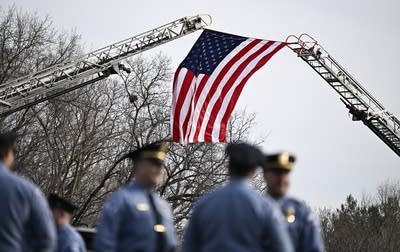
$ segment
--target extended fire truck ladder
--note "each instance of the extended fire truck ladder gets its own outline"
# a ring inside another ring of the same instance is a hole
[[[66,93],[108,77],[111,74],[117,74],[131,71],[120,62],[123,60],[134,55],[181,37],[210,25],[212,21],[210,15],[198,15],[191,17],[185,17],[141,34],[105,47],[87,54],[75,61],[65,62],[21,78],[0,85],[0,116],[4,116]]]
[[[287,38],[287,46],[291,49],[323,78],[341,97],[341,101],[345,104],[351,114],[354,121],[361,121],[369,128],[400,157],[400,121],[390,112],[376,99],[352,76],[314,39],[307,34],[303,34],[298,37],[292,35]]]

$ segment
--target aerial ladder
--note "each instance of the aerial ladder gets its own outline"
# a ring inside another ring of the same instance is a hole
[[[129,73],[131,71],[121,62],[132,56],[204,28],[212,23],[211,15],[197,15],[176,20],[167,24],[127,39],[110,45],[87,54],[74,61],[68,61],[0,85],[0,117],[28,108],[34,105],[106,78],[113,74]],[[292,35],[287,38],[287,46],[291,49],[310,66],[341,96],[341,101],[347,106],[355,121],[361,121],[369,128],[400,157],[400,121],[381,104],[352,76],[311,37],[305,33],[298,37]]]
[[[61,63],[51,67],[11,81],[0,85],[0,117],[28,108],[39,103],[106,78],[112,74],[118,74],[129,73],[130,69],[123,64],[123,60],[132,56],[204,28],[212,23],[211,15],[198,15],[197,16],[185,17],[174,21],[167,24],[122,41],[110,45],[87,54],[76,60]]]
[[[297,37],[293,35],[289,36],[286,40],[287,46],[291,49],[323,78],[340,96],[341,100],[349,111],[354,121],[361,121],[371,130],[390,148],[400,157],[400,121],[390,112],[375,98],[349,73],[313,38],[307,34],[303,34]]]

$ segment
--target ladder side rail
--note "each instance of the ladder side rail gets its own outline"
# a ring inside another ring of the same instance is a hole
[[[390,138],[381,132],[379,128],[374,125],[371,121],[363,121],[364,125],[365,125],[372,131],[391,149],[399,156],[400,156],[400,138],[396,138],[395,142],[394,139]]]
[[[109,45],[88,53],[80,57],[77,61],[82,61],[87,60],[100,54],[105,52],[115,45],[124,45],[132,41],[137,41],[141,38],[145,36],[149,35],[156,31],[173,27],[173,26],[184,25],[184,21],[188,18],[181,18],[159,27],[142,33],[133,37],[117,42],[113,44]],[[54,71],[56,69],[60,67],[65,67],[68,65],[77,63],[75,59],[71,61],[68,61],[60,63],[45,69],[36,72],[32,75],[23,76],[19,78],[13,80],[7,83],[1,84],[0,87],[1,87],[5,84],[17,83],[23,80],[28,79],[34,76],[40,76],[41,74],[45,74],[50,71]]]
[[[133,55],[150,49],[205,27],[205,22],[199,15],[191,19],[184,18],[170,23],[175,26],[164,25],[165,29],[160,31],[158,27],[148,32],[142,33],[144,36],[136,36],[126,40],[129,43],[124,44],[119,42],[110,46],[106,47],[101,50],[97,50],[96,53],[91,52],[84,57],[73,63],[68,62],[62,66],[57,65],[49,69],[51,71],[41,71],[39,74],[35,73],[33,77],[29,76],[20,83],[14,84],[16,81],[0,86],[0,98],[2,105],[6,104],[10,98],[19,97],[23,100],[25,96],[34,95],[33,90],[43,88],[48,91],[56,86],[58,82],[69,79],[73,76],[78,77],[79,73],[93,69],[97,69],[97,73],[103,71],[115,64]],[[177,22],[181,22],[181,27],[176,27]],[[157,31],[156,36],[152,36],[154,31]],[[114,45],[121,43],[118,47]]]
[[[400,121],[392,114],[384,109],[375,112],[382,112],[374,117],[381,117],[381,124],[383,125],[395,135],[400,139]],[[370,97],[361,92],[361,96],[358,94],[353,92],[353,90],[349,89],[347,90],[352,93],[352,94],[358,102],[361,102],[365,107],[368,113],[372,109],[369,103],[368,103],[361,97],[364,96],[368,99]],[[327,71],[335,77],[339,81],[343,84],[340,80],[336,73],[324,62],[314,57],[314,59],[318,61],[324,68]],[[353,103],[345,96],[345,93],[340,93],[338,89],[334,87],[332,83],[328,82],[328,84],[334,88],[341,97],[351,104]],[[326,79],[311,62],[308,61],[302,57],[322,78]],[[343,66],[339,69],[344,72]],[[361,89],[366,90],[360,84],[358,85],[363,88]],[[346,85],[343,86],[347,87]],[[332,59],[332,57],[329,58]],[[335,63],[336,66],[336,62]]]
[[[122,45],[129,44],[131,41],[140,39],[148,35],[151,35],[157,32],[159,32],[163,30],[167,30],[172,27],[182,25],[180,26],[185,26],[185,22],[189,22],[191,18],[192,19],[197,17],[199,16],[195,16],[193,17],[187,17],[176,20],[169,23],[150,30],[139,34],[132,37],[115,43],[96,50],[89,53],[83,56],[88,58],[96,54],[100,54],[102,52],[106,51],[111,47],[109,46],[118,45]],[[182,33],[182,27],[180,32],[175,35],[177,35]]]
[[[71,77],[71,76],[91,68],[96,68],[102,66],[91,62],[87,60],[82,60],[74,65],[72,65],[68,68],[55,67],[54,70],[47,75],[43,76],[42,79],[35,77],[31,79],[31,83],[34,79],[37,83],[41,83],[43,85],[34,85],[33,87],[39,87],[47,85],[51,85],[51,82],[56,82],[62,79],[66,79]],[[132,56],[138,53],[146,51],[159,45],[170,41],[179,38],[179,36],[162,41],[156,41],[153,43],[143,43],[143,47],[132,50],[134,51],[122,52],[124,56],[117,55],[113,55],[112,58],[107,60],[108,62],[101,67],[98,71],[104,71],[104,68],[109,68],[112,64],[120,62],[122,60]],[[5,89],[7,91],[5,94],[1,94],[3,90],[0,90],[0,99],[5,100],[11,97],[20,95],[22,91],[23,92],[28,92],[32,88],[32,85],[26,86],[26,83],[24,82]],[[80,67],[80,63],[84,63],[85,68]],[[51,80],[46,80],[47,77]]]
[[[302,34],[300,37],[292,36],[287,37],[293,37],[297,39],[297,43],[295,43],[299,46],[297,53],[301,55],[304,51],[308,55],[319,61],[320,64],[325,66],[326,70],[327,70],[345,87],[351,92],[353,96],[363,100],[364,102],[364,109],[369,108],[371,109],[371,103],[372,103],[379,108],[374,110],[384,111],[384,107],[351,75],[320,45],[319,45],[317,41],[307,34]],[[301,37],[307,37],[313,41],[303,41]],[[326,64],[325,62],[321,62],[319,58],[322,58],[330,63],[330,65]],[[317,57],[316,52],[318,49],[320,52],[320,57]],[[289,47],[296,52],[296,49],[289,45]],[[355,89],[360,92],[358,93],[351,89]],[[339,71],[341,72],[341,76],[338,76]],[[351,103],[352,102],[346,99],[347,102]],[[369,104],[366,106],[365,102]],[[336,89],[332,84],[331,86]]]
[[[367,101],[365,101],[356,93],[347,86],[344,82],[340,80],[339,76],[335,73],[333,69],[326,64],[327,63],[321,60],[326,58],[318,58],[313,55],[312,56],[314,61],[316,61],[324,68],[322,69],[326,71],[339,82],[350,92],[365,109],[368,109],[369,106]],[[326,80],[329,79],[321,72],[319,66],[318,68],[311,62],[305,57],[301,55],[301,58],[317,72],[323,79],[327,81],[330,86],[344,99],[350,104],[354,103],[350,101],[349,101],[348,97],[343,93],[339,92],[340,90],[336,87],[335,87],[333,83],[332,83]]]
[[[93,69],[78,74],[74,76],[71,78],[60,80],[58,83],[58,85],[50,88],[40,88],[32,89],[29,97],[27,96],[21,98],[20,96],[14,96],[9,98],[8,101],[13,102],[17,102],[26,100],[30,100],[30,98],[35,98],[35,95],[38,95],[43,93],[47,93],[54,92],[61,88],[67,83],[71,84],[76,83],[76,85],[80,85],[80,81],[84,82],[89,78],[93,76],[103,76],[107,77],[107,76],[97,69]]]
[[[63,88],[56,92],[53,90],[48,91],[44,90],[35,94],[35,99],[31,99],[21,100],[19,105],[11,108],[7,109],[0,110],[0,117],[3,117],[8,115],[30,107],[32,106],[53,98],[57,97],[61,95],[72,91],[101,80],[107,78],[107,76],[102,76],[94,77],[93,75],[93,78],[81,82],[81,83],[69,86],[67,85],[72,83],[71,82],[67,82],[63,84]]]
[[[342,69],[337,66],[334,61],[333,62],[327,53],[328,57],[327,57],[322,58],[329,61],[330,65],[330,66],[324,62],[322,63],[327,69],[343,86],[345,88],[354,96],[357,101],[357,102],[361,103],[364,108],[362,108],[366,110],[371,107],[370,106],[369,100],[365,99],[364,95],[357,86],[352,85],[351,81],[347,80],[346,82],[346,76],[340,76],[338,75],[339,71],[344,74],[346,73],[342,71]],[[354,105],[354,103],[353,102],[342,95],[348,103]]]
[[[91,52],[80,58],[74,61],[71,61],[59,64],[35,73],[34,76],[25,76],[18,79],[9,83],[10,85],[29,79],[33,77],[38,78],[45,78],[50,74],[62,68],[66,68],[75,67],[81,63],[95,63],[102,60],[102,56],[108,56],[110,57],[113,49],[118,50],[122,53],[122,49],[124,46],[128,47],[128,42],[134,45],[138,44],[138,50],[140,47],[146,46],[146,40],[141,40],[140,41],[141,37],[136,36],[126,40],[125,44],[121,44],[118,48],[117,45],[119,42],[108,46],[94,52]],[[145,33],[145,35],[149,35],[151,33]],[[113,57],[117,56],[119,54],[111,56]],[[133,48],[131,44],[130,48]],[[106,57],[103,59],[107,59]]]
[[[353,115],[353,120],[360,120],[391,149],[400,157],[400,125],[399,120],[390,112],[386,110],[382,104],[378,101],[352,76],[312,38],[312,42],[302,41],[300,37],[293,36],[289,36],[286,41],[292,38],[297,39],[297,42],[288,43],[288,46],[311,67],[342,97],[345,104]]]
[[[362,102],[368,111],[380,112],[384,115],[385,121],[392,121],[393,125],[391,130],[395,133],[400,131],[400,124],[398,119],[392,114],[385,109],[383,105],[372,96],[358,81],[337,62],[325,49],[320,46],[320,48],[328,55],[323,59],[328,59],[329,62],[339,70],[340,70],[343,75],[347,77],[349,81],[347,86],[344,78],[344,81],[340,81],[340,77],[335,74],[335,71],[331,69],[323,62],[319,61],[320,64],[325,66],[330,73],[336,77],[343,85],[347,87],[350,92],[356,97],[358,102]],[[354,93],[352,89],[349,89],[348,85],[353,86],[361,93]],[[351,104],[353,103],[347,99],[343,94],[339,93],[343,98]],[[371,103],[377,107],[375,108],[371,107]],[[333,86],[330,82],[329,85]],[[334,90],[338,91],[335,87]],[[368,102],[366,104],[365,100]]]
[[[20,84],[9,87],[5,87],[2,89],[0,89],[0,100],[6,101],[11,98],[17,96],[23,96],[20,94],[25,92],[27,96],[32,90],[39,88],[44,87],[48,89],[53,87],[54,83],[56,83],[65,79],[68,79],[82,72],[87,71],[91,69],[98,69],[98,71],[102,71],[102,67],[87,64],[86,68],[69,69],[65,69],[61,68],[53,72],[49,75],[45,76],[45,78],[37,78],[35,77],[30,79],[29,82],[25,82]]]
[[[368,97],[374,104],[375,106],[381,110],[385,110],[385,107],[375,98],[359,83],[356,79],[339,64],[332,56],[328,54],[328,57],[332,62],[334,64],[351,80],[351,84],[352,84],[358,88],[360,90],[362,90],[363,94],[364,95]]]
[[[180,35],[179,35],[172,37],[165,37],[165,38],[155,42],[147,44],[146,46],[139,51],[128,52],[130,53],[122,56],[120,54],[118,57],[114,57],[112,60],[111,58],[109,64],[112,65],[130,57],[134,54],[137,54],[148,50],[154,48],[158,46],[177,39],[184,35],[189,34],[188,33]],[[194,32],[194,30],[192,31],[188,31],[190,32]]]
[[[112,51],[109,49],[114,47],[115,48],[119,51],[119,53],[129,53],[129,51],[127,52],[123,52],[123,49],[119,48],[115,46],[116,44],[111,45],[105,48],[109,51],[105,54],[104,50],[101,51],[97,54],[93,53],[93,52],[88,54],[76,62],[68,62],[72,68],[73,67],[80,64],[78,63],[82,62],[89,62],[94,63],[93,60],[96,59],[101,60],[101,55],[109,56],[114,57],[118,57],[118,52],[116,55],[111,55]],[[148,41],[144,40],[140,41],[140,38],[134,37],[129,40],[131,40],[130,43],[141,44],[142,48],[149,45]],[[54,66],[54,67],[49,70],[51,70],[56,71],[60,69],[60,66]],[[122,47],[128,47],[128,44],[123,44],[119,46]],[[149,32],[144,34],[148,36]],[[62,66],[65,67],[69,67],[66,65]],[[178,37],[181,34],[177,34]],[[137,48],[140,49],[140,47]],[[45,77],[47,76],[42,76]]]
[[[188,32],[193,32],[206,26],[206,22],[199,14],[198,16],[182,18],[159,27],[132,37],[107,46],[89,53],[85,55],[74,61],[67,61],[35,73],[32,75],[24,76],[14,80],[7,83],[5,83],[9,85],[23,81],[29,79],[34,76],[39,77],[42,75],[46,75],[50,72],[55,71],[61,67],[66,67],[75,65],[83,61],[91,61],[95,59],[101,59],[101,56],[110,54],[111,50],[117,48],[118,51],[122,51],[124,47],[128,47],[129,44],[133,44],[129,47],[133,49],[132,45],[138,45],[138,49],[141,46],[146,46],[151,39],[152,36],[155,37],[154,34],[167,34],[166,31],[168,31],[169,36],[180,36],[188,34]],[[196,26],[196,22],[201,24],[198,26]],[[2,84],[0,87],[3,87],[5,84]]]
[[[393,134],[400,142],[400,133],[397,129],[397,132],[396,131],[396,124],[392,125],[394,126],[392,127],[391,128],[390,121],[395,122],[391,120],[389,121],[384,117],[380,115],[377,116],[372,118],[371,118],[365,121],[372,121],[374,120],[379,121],[380,125],[388,130],[393,133]],[[397,128],[398,129],[399,129],[398,127]]]
[[[114,63],[117,63],[124,59],[153,48],[163,43],[157,42],[159,43],[154,43],[150,44],[144,48],[140,48],[120,58],[116,57],[117,58],[102,66],[100,65],[92,65],[94,64],[89,65],[89,62],[86,62],[87,67],[84,69],[80,68],[74,69],[70,69],[56,68],[60,72],[55,71],[51,74],[53,74],[49,79],[57,79],[57,81],[61,81],[64,79],[70,79],[71,77],[70,72],[73,72],[73,76],[77,76],[73,79],[76,79],[79,75],[79,73],[88,70],[88,66],[93,68],[98,67],[98,73],[105,70]],[[9,92],[4,96],[0,89],[0,99],[5,100],[15,96],[21,96],[21,92],[26,92],[32,89],[32,85],[28,86],[24,89],[19,89],[17,88],[24,87],[25,83],[24,83],[9,89],[5,89]],[[36,81],[37,87],[41,86],[50,85],[47,81],[43,82],[43,81],[37,78],[32,78],[32,81]],[[180,37],[173,37],[170,41]],[[59,72],[63,74],[60,77]],[[48,77],[50,76],[45,76]],[[85,77],[87,76],[82,76]]]
[[[328,56],[339,69],[345,74],[346,74],[353,83],[350,84],[356,84],[358,88],[362,90],[362,95],[363,95],[373,103],[376,107],[377,108],[370,107],[368,108],[375,112],[380,112],[382,113],[378,116],[382,118],[388,123],[391,121],[393,125],[390,130],[395,134],[400,134],[400,122],[391,112],[387,111],[385,107],[375,98],[360,84],[357,80],[340,65],[333,57],[328,54]]]
[[[375,98],[358,82],[347,72],[336,62],[334,63],[341,67],[341,70],[347,74],[352,81],[361,89],[363,93],[361,94],[364,96],[369,100],[370,104],[371,105],[372,103],[375,107],[375,108],[371,106],[369,107],[370,112],[373,111],[371,112],[381,113],[380,117],[384,118],[387,123],[392,123],[392,126],[391,131],[395,134],[400,134],[400,122],[393,114],[386,110],[386,108]]]
[[[341,74],[341,79],[337,76],[339,80],[343,80],[340,82],[351,92],[354,97],[358,98],[357,100],[362,102],[364,106],[365,107],[361,109],[370,112],[375,112],[384,111],[385,109],[382,105],[376,102],[376,99],[371,96],[366,89],[353,78],[344,69],[333,60],[332,61],[332,57],[328,57],[327,59]],[[347,100],[350,104],[354,105],[351,101]]]

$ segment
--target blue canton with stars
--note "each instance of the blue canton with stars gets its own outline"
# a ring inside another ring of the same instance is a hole
[[[180,67],[186,68],[192,71],[196,76],[200,74],[204,74],[209,75],[213,72],[218,65],[231,51],[248,38],[230,34],[220,32],[206,29],[203,32],[192,48],[188,55],[180,65]]]

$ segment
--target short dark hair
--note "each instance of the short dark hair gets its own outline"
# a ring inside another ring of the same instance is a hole
[[[72,202],[64,198],[63,198],[56,194],[52,193],[51,193],[48,198],[48,201],[50,209],[59,209],[66,212],[72,215],[77,208]]]
[[[247,177],[250,173],[255,171],[258,167],[262,165],[264,157],[262,151],[257,147],[253,145],[246,143],[232,143],[227,146],[226,151],[227,156],[228,154],[229,160],[228,167],[230,175],[241,177]]]
[[[5,133],[0,133],[0,160],[4,160],[9,151],[14,149],[14,144],[16,140],[17,136],[18,135],[14,132],[3,132]]]

